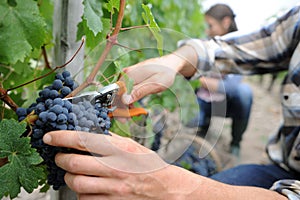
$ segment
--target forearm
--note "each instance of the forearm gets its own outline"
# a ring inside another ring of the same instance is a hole
[[[203,197],[203,199],[212,200],[238,200],[242,199],[247,200],[287,200],[287,198],[277,192],[261,188],[256,187],[240,186],[234,186],[223,184],[207,178],[203,177],[203,182],[201,186],[198,191],[195,191],[197,193],[192,195],[190,196],[197,196],[198,192],[198,196]]]
[[[204,77],[200,77],[199,80],[201,84],[201,88],[202,87],[209,90],[209,91],[214,92],[218,91],[219,84],[219,80],[215,78]]]
[[[183,75],[185,77],[189,77],[193,76],[197,69],[197,65],[198,59],[197,54],[195,50],[192,46],[186,45],[183,46],[179,48],[175,51],[173,53],[166,55],[168,65],[178,73]]]
[[[286,197],[283,196],[276,192],[269,190],[256,187],[237,186],[233,186],[221,183],[208,178],[204,177],[198,175],[187,171],[183,171],[183,169],[173,169],[175,171],[173,175],[177,177],[177,181],[167,179],[171,182],[173,181],[174,183],[168,183],[171,185],[176,185],[177,183],[176,191],[174,191],[173,197],[183,197],[178,199],[200,200],[198,199],[213,200],[242,200],[240,199],[249,200],[269,200],[267,199],[274,200],[286,200]],[[170,198],[168,199],[172,199],[171,195]],[[181,172],[177,171],[180,170]]]

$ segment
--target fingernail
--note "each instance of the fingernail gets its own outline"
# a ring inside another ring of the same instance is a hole
[[[132,95],[125,94],[122,96],[122,100],[124,104],[130,104],[132,99],[131,96]]]
[[[43,139],[44,143],[48,143],[47,144],[51,143],[52,138],[49,134],[45,134],[47,135],[44,135]]]

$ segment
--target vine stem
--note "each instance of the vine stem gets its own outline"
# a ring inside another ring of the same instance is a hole
[[[42,54],[44,58],[46,68],[51,69],[51,67],[48,59],[46,49],[44,44],[42,47]]]
[[[100,68],[103,64],[107,57],[110,51],[114,45],[118,44],[117,39],[119,33],[122,28],[122,23],[124,15],[125,6],[126,4],[126,0],[120,0],[119,12],[118,15],[116,24],[112,34],[110,35],[108,35],[106,45],[104,50],[97,62],[95,66],[90,74],[85,81],[69,94],[67,97],[72,97],[79,93],[81,91],[88,86],[92,84]]]
[[[0,87],[0,99],[14,111],[17,111],[15,110],[19,107],[18,106],[11,98],[8,94],[8,90],[3,89],[5,88]]]

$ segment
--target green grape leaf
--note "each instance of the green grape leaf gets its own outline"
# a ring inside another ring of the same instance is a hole
[[[20,188],[22,187],[29,193],[39,186],[39,181],[45,178],[43,167],[39,166],[43,161],[35,149],[31,148],[30,141],[30,137],[20,137],[25,132],[26,128],[26,123],[19,123],[15,120],[4,119],[0,123],[0,158],[8,158],[8,163],[0,167],[0,199],[5,196],[10,196],[10,198],[15,198],[20,192]]]
[[[85,19],[87,23],[87,27],[93,32],[94,36],[95,36],[100,32],[103,30],[103,25],[101,19],[101,18],[103,15],[102,6],[100,1],[96,0],[84,0],[83,2],[84,6],[84,10],[83,19]]]
[[[144,11],[142,14],[143,19],[145,23],[149,26],[150,30],[154,36],[157,42],[157,47],[160,55],[163,55],[163,38],[161,34],[160,33],[161,31],[155,20],[153,15],[150,9],[147,5],[142,4]]]
[[[130,122],[128,121],[124,123],[122,122],[120,122],[116,120],[114,120],[112,124],[112,128],[111,126],[110,131],[111,131],[118,134],[118,135],[126,137],[131,137],[130,124]]]
[[[106,5],[108,11],[112,14],[114,14],[114,8],[118,10],[116,11],[119,11],[120,1],[118,0],[109,0],[109,1]]]
[[[46,24],[40,14],[38,9],[37,2],[30,0],[16,0],[8,4],[7,1],[0,1],[0,62],[13,64],[20,60],[23,61],[25,57],[31,53],[32,49],[36,48],[40,48],[44,41],[46,33],[45,30]]]
[[[127,92],[129,94],[130,94],[133,88],[134,84],[134,80],[129,77],[128,76],[127,74],[123,72],[122,67],[124,64],[125,62],[126,64],[126,59],[128,59],[128,57],[127,56],[123,56],[123,57],[116,61],[114,61],[114,63],[116,67],[117,70],[116,71],[122,76],[124,80],[123,80],[126,86]],[[126,66],[128,66],[127,64]],[[117,76],[116,78],[118,78]],[[115,81],[117,81],[116,79]]]
[[[106,39],[106,36],[110,30],[109,28],[110,26],[110,22],[108,19],[104,18],[102,18],[102,23],[105,31],[107,32],[100,32],[96,35],[89,29],[87,24],[87,20],[83,19],[77,26],[78,30],[77,31],[77,40],[79,40],[84,36],[86,36],[86,43],[87,47],[91,48],[91,49],[95,48],[98,44]]]
[[[39,1],[39,8],[41,15],[44,18],[47,25],[47,32],[48,34],[46,36],[45,43],[48,44],[52,42],[52,37],[53,37],[52,33],[53,29],[53,22],[54,6],[54,2],[51,0],[41,0],[43,1]]]

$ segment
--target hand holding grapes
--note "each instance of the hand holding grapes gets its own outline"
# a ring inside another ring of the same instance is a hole
[[[50,145],[67,147],[76,149],[82,151],[90,152],[92,155],[70,154],[58,153],[55,160],[58,166],[66,170],[65,180],[69,187],[77,193],[80,199],[120,199],[120,196],[125,199],[152,199],[154,194],[155,199],[169,199],[177,189],[166,185],[173,182],[174,183],[182,176],[190,172],[167,164],[156,154],[150,150],[130,139],[113,134],[110,136],[99,134],[92,134],[84,132],[66,131],[55,131],[47,133],[44,137],[44,142]],[[185,190],[193,190],[196,188],[186,185]],[[174,178],[165,180],[166,175]],[[173,185],[178,186],[178,183]],[[185,186],[179,186],[184,188]],[[153,196],[150,198],[149,195]]]
[[[128,138],[121,137],[112,133],[112,136],[100,134],[93,134],[85,132],[64,130],[66,131],[55,131],[47,133],[44,137],[44,142],[50,145],[67,147],[91,153],[91,155],[60,153],[56,155],[55,161],[58,166],[67,171],[65,177],[65,181],[70,188],[77,193],[78,199],[82,200],[86,199],[91,200],[95,199],[99,200],[142,199],[148,200],[183,199],[195,200],[202,199],[243,199],[246,197],[249,199],[284,199],[286,198],[276,192],[254,187],[244,187],[227,185],[199,175],[173,165],[169,165],[159,158],[157,154]]]

